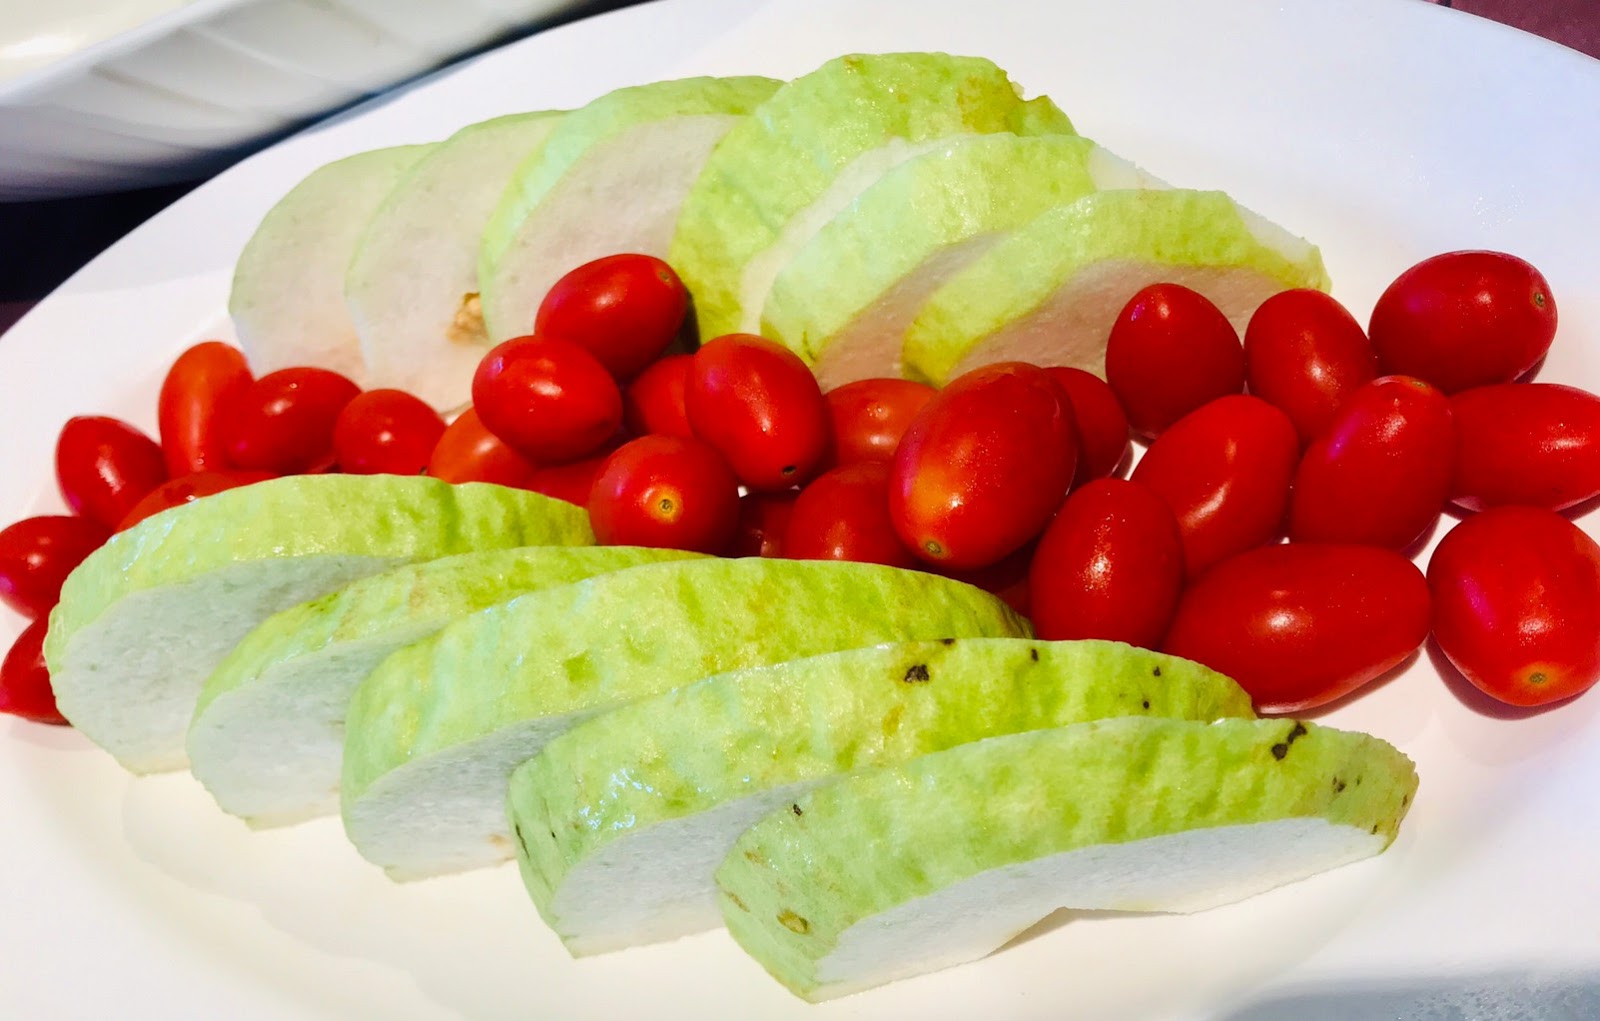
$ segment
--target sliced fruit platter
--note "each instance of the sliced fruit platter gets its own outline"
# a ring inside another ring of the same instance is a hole
[[[985,58],[926,51],[846,53],[785,81],[756,76],[663,79],[332,161],[283,189],[232,266],[228,332],[189,346],[164,372],[152,435],[106,414],[71,418],[56,437],[56,482],[71,514],[31,516],[0,531],[0,597],[31,621],[0,670],[0,708],[42,723],[66,723],[136,776],[187,769],[219,809],[272,837],[333,814],[352,848],[405,892],[514,860],[531,907],[572,956],[625,957],[716,928],[802,1000],[832,1000],[991,956],[1063,908],[1084,929],[1102,912],[1194,917],[1264,895],[1287,905],[1423,824],[1406,816],[1430,788],[1401,735],[1346,725],[1365,696],[1403,680],[1508,716],[1574,713],[1600,675],[1600,547],[1572,520],[1600,491],[1600,398],[1539,370],[1566,339],[1550,280],[1513,253],[1456,249],[1392,271],[1365,324],[1344,306],[1317,245],[1217,191],[1173,184],[1083,137],[1062,109]],[[1410,670],[1428,647],[1439,671]]]

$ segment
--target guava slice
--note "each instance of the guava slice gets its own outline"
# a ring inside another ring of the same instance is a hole
[[[539,911],[574,954],[595,953],[673,937],[720,924],[712,875],[744,828],[801,793],[865,766],[890,764],[985,737],[1116,716],[1162,716],[1202,720],[1253,716],[1249,696],[1233,681],[1198,664],[1112,641],[1050,642],[1008,638],[964,638],[953,641],[897,643],[835,653],[723,674],[601,715],[555,739],[513,774],[508,802],[525,883]]]
[[[536,311],[551,286],[565,273],[598,257],[627,252],[666,257],[681,205],[714,145],[740,120],[775,91],[781,83],[764,77],[678,79],[616,90],[564,116],[540,150],[518,166],[483,231],[478,259],[479,293],[484,324],[491,343],[531,332]]]
[[[434,633],[454,620],[525,593],[641,564],[692,558],[698,554],[631,547],[545,546],[472,552],[405,566],[359,580],[336,592],[280,612],[249,633],[205,681],[187,736],[190,769],[225,810],[258,826],[288,823],[337,811],[345,716],[350,696],[360,681],[394,650]]]
[[[762,306],[778,270],[821,228],[885,172],[957,135],[997,132],[1025,135],[1074,133],[1069,119],[1046,97],[1024,101],[1004,71],[986,59],[934,52],[844,55],[783,86],[722,138],[683,202],[669,258],[693,295],[702,336],[710,337],[735,331],[759,332]]]
[[[902,338],[925,301],[939,287],[1011,231],[1023,226],[1045,211],[1099,190],[1158,186],[1161,182],[1082,137],[1067,135],[1028,137],[989,133],[950,141],[889,171],[819,231],[777,274],[762,313],[762,335],[778,340],[808,360],[824,390],[861,378],[901,375]]]
[[[344,282],[346,300],[371,386],[400,388],[420,397],[442,411],[469,404],[471,377],[489,345],[478,306],[477,255],[482,232],[517,166],[540,148],[563,114],[557,112],[533,112],[501,117],[464,127],[414,164],[384,199],[359,236]]]
[[[586,514],[580,508],[530,492],[483,484],[454,486],[425,476],[291,476],[229,490],[155,515],[113,538],[69,575],[50,621],[45,651],[59,707],[72,724],[136,774],[181,768],[186,763],[185,734],[205,679],[240,640],[268,616],[366,576],[409,562],[480,549],[593,542]]]
[[[1232,902],[1383,851],[1392,840],[1417,786],[1411,760],[1379,739],[1287,719],[1202,722],[1122,718],[993,738],[930,754],[887,769],[869,770],[792,800],[744,832],[716,874],[724,918],[734,939],[783,984],[807,1000],[822,1000],[983,957],[1057,909],[1190,912]]]
[[[360,153],[318,168],[291,189],[267,213],[243,249],[235,266],[228,308],[240,343],[257,375],[288,367],[313,366],[333,370],[365,385],[366,369],[354,324],[344,299],[344,278],[359,238],[369,219],[413,165],[434,149],[432,145],[407,145]]]
[[[931,574],[866,564],[749,558],[645,565],[530,594],[476,613],[389,657],[357,687],[347,719],[341,800],[346,831],[359,852],[400,879],[494,864],[514,855],[505,802],[511,772],[554,737],[600,711],[729,670],[884,642],[976,636],[1025,636],[1029,626],[1003,603],[979,589]]]
[[[1149,283],[1173,282],[1193,288],[1214,301],[1242,333],[1257,305],[1276,292],[1292,288],[1328,289],[1329,280],[1317,248],[1242,207],[1222,192],[1172,189],[1129,189],[1098,192],[1047,212],[1000,241],[934,291],[907,330],[903,350],[906,373],[940,385],[982,364],[1016,359],[1044,365],[1072,365],[1103,376],[1105,347],[1112,323],[1130,298]]]

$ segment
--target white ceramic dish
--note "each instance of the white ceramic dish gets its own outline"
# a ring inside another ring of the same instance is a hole
[[[187,774],[134,780],[72,732],[0,722],[0,1017],[42,1020],[117,1017],[268,1019],[728,1018],[1114,1019],[1589,1018],[1600,1016],[1600,891],[1594,787],[1600,776],[1600,694],[1521,720],[1500,718],[1447,682],[1425,657],[1402,675],[1325,719],[1391,739],[1419,762],[1422,791],[1396,845],[1384,856],[1230,907],[1190,917],[1115,917],[1059,925],[984,961],[814,1008],[789,997],[719,933],[572,962],[528,905],[511,867],[398,887],[354,855],[333,820],[258,834],[220,813]],[[1546,271],[1561,307],[1562,333],[1543,375],[1600,390],[1600,195],[1591,178],[1600,157],[1600,63],[1432,5],[1391,0],[1049,2],[938,0],[666,0],[538,36],[256,156],[198,190],[99,258],[0,342],[0,522],[57,506],[48,477],[53,434],[69,414],[102,411],[152,426],[155,387],[171,356],[221,323],[231,262],[265,208],[312,166],[363,148],[439,137],[470,121],[509,110],[572,106],[612,87],[695,72],[795,75],[843,51],[940,48],[990,55],[1032,90],[1052,93],[1087,133],[1173,182],[1219,187],[1322,243],[1338,294],[1363,318],[1386,280],[1419,257],[1455,247],[1484,246],[1519,252]]]
[[[13,0],[0,11],[0,202],[121,189],[201,176],[235,159],[242,148],[432,68],[515,29],[575,6],[574,0],[177,0]]]

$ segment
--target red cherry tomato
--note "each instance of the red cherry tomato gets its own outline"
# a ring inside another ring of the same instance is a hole
[[[133,505],[168,478],[162,449],[144,433],[117,419],[100,416],[81,416],[70,419],[62,429],[56,447],[56,473],[61,492],[68,506],[75,512],[108,528],[114,527]]]
[[[686,408],[685,395],[692,357],[685,354],[667,356],[650,365],[629,384],[623,395],[625,425],[635,436],[664,435],[692,438],[694,434],[689,422]]]
[[[1383,372],[1415,376],[1428,381],[1448,395],[1473,387],[1513,381],[1535,366],[1550,348],[1557,325],[1557,309],[1547,281],[1532,265],[1512,255],[1489,251],[1458,251],[1431,257],[1405,271],[1379,296],[1370,321],[1369,334]]]
[[[1305,446],[1321,435],[1347,396],[1376,377],[1377,359],[1360,324],[1337,300],[1322,292],[1310,289],[1293,289],[1273,295],[1256,309],[1244,334],[1244,354],[1249,392],[1280,408],[1289,416]]]
[[[889,514],[903,543],[923,560],[942,567],[969,570],[995,563],[1036,536],[1059,507],[1076,469],[1078,444],[1069,398],[1050,374],[1034,366],[1012,361],[983,366],[954,380],[926,404],[904,436],[891,466]]]
[[[1091,480],[1110,476],[1122,462],[1129,449],[1129,422],[1115,394],[1106,382],[1080,368],[1055,366],[1045,370],[1060,384],[1069,397],[1080,444],[1080,451],[1074,485],[1081,485]]]
[[[1561,510],[1600,495],[1600,397],[1573,387],[1543,383],[1512,383],[1469,389],[1450,397],[1456,437],[1455,475],[1451,490],[1456,503],[1473,511],[1496,505],[1526,505]]]
[[[568,464],[538,467],[533,470],[522,488],[583,507],[587,507],[594,485],[610,456],[611,450]]]
[[[163,483],[135,505],[118,525],[116,531],[121,532],[133,527],[147,518],[166,510],[227,490],[274,478],[267,472],[234,469],[230,470],[193,473]]]
[[[910,380],[887,378],[870,378],[849,383],[825,393],[832,429],[832,462],[841,466],[859,463],[890,461],[900,440],[921,409],[937,392],[932,386]]]
[[[621,394],[615,381],[601,363],[585,349],[566,339],[528,336],[511,339],[493,348],[479,365],[472,384],[473,403],[484,426],[525,457],[537,463],[559,463],[578,459],[597,451],[618,431],[622,416]]]
[[[763,557],[774,558],[784,556],[783,541],[799,493],[791,491],[779,494],[747,493],[740,500],[740,514],[735,536],[727,552],[732,557]]]
[[[783,346],[755,335],[731,334],[710,341],[694,353],[686,391],[687,416],[695,434],[719,451],[745,486],[758,491],[775,492],[808,482],[821,467],[829,442],[829,415],[816,380],[800,358]]]
[[[57,707],[43,652],[43,643],[47,629],[46,620],[38,620],[28,626],[11,647],[0,666],[0,713],[7,713],[41,723],[63,725],[68,723]]]
[[[1154,437],[1180,418],[1216,398],[1241,393],[1244,387],[1244,357],[1237,331],[1214,304],[1199,293],[1177,284],[1161,283],[1143,288],[1128,302],[1114,322],[1109,335],[1105,358],[1106,378],[1135,432]]]
[[[1293,541],[1367,544],[1401,550],[1416,540],[1437,520],[1449,495],[1455,452],[1455,439],[1449,400],[1433,386],[1411,377],[1390,376],[1369,383],[1349,396],[1323,435],[1308,448],[1294,478],[1288,533]]]
[[[591,261],[565,274],[549,291],[537,311],[534,327],[535,335],[568,339],[589,350],[617,379],[630,377],[651,363],[676,337],[688,310],[688,292],[677,275],[663,260],[643,254],[618,254]]]
[[[1564,517],[1543,508],[1493,507],[1460,523],[1437,545],[1428,567],[1428,581],[1434,600],[1433,629],[1441,650],[1471,683],[1489,695],[1513,706],[1536,706],[1566,699],[1591,688],[1600,676],[1600,545]]]
[[[158,401],[159,435],[168,473],[172,477],[227,467],[226,441],[219,426],[222,411],[238,401],[254,378],[241,351],[221,341],[207,341],[189,348],[176,359],[163,382]]]
[[[338,373],[310,366],[277,370],[254,381],[224,413],[219,424],[226,439],[228,459],[235,467],[283,475],[305,473],[334,462],[334,426],[341,411],[361,392],[357,384]]]
[[[917,560],[901,543],[890,520],[888,508],[889,466],[879,461],[847,465],[825,472],[803,489],[794,506],[783,540],[784,556],[796,559],[856,561],[908,568],[917,565]]]
[[[610,455],[592,490],[588,505],[595,534],[602,544],[672,548],[715,554],[728,547],[739,520],[738,481],[717,451],[703,441],[662,436],[648,436],[625,443]]]
[[[1175,514],[1183,538],[1186,574],[1192,580],[1218,561],[1266,543],[1280,535],[1299,453],[1298,437],[1286,414],[1258,398],[1240,395],[1221,398],[1181,419],[1151,445],[1130,478],[1149,487],[1164,499]]]
[[[469,407],[441,435],[429,459],[426,474],[450,483],[482,482],[514,487],[525,486],[534,469],[533,465],[484,427],[475,409]]]
[[[360,394],[342,409],[333,428],[335,455],[341,470],[354,474],[383,474],[416,475],[425,470],[435,447],[446,428],[445,420],[428,404],[412,394],[396,389],[377,389]]]
[[[0,600],[29,619],[44,619],[58,601],[61,586],[67,576],[91,553],[102,545],[109,536],[108,530],[94,521],[76,516],[50,515],[23,519],[0,531]]]
[[[1031,609],[1037,635],[1046,639],[1107,639],[1150,648],[1158,647],[1174,613],[1184,576],[1182,542],[1173,512],[1157,494],[1137,483],[1116,479],[1091,481],[1070,495],[1045,532],[1034,556],[1030,573]]]
[[[1430,605],[1428,585],[1415,565],[1397,552],[1366,546],[1290,543],[1252,550],[1219,564],[1184,592],[1163,647],[1169,653],[1202,663],[1235,679],[1251,696],[1259,713],[1296,713],[1331,702],[1376,679],[1405,660],[1428,637]]]

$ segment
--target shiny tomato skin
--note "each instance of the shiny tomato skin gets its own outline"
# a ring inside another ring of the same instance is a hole
[[[1036,536],[1061,504],[1076,469],[1078,445],[1069,397],[1051,375],[1038,367],[1018,362],[1003,362],[981,367],[953,380],[924,406],[902,439],[890,468],[889,513],[901,541],[921,559],[940,568],[970,570],[994,564]]]
[[[485,427],[523,456],[537,464],[564,463],[595,453],[617,432],[622,420],[622,394],[609,372],[589,351],[573,342],[557,337],[526,336],[511,339],[491,349],[477,368],[472,385],[473,405]]]
[[[832,444],[832,463],[841,466],[869,462],[889,462],[900,440],[921,409],[937,393],[933,387],[911,380],[888,378],[871,378],[850,382],[824,394],[831,420]]]
[[[254,378],[241,350],[220,341],[205,341],[186,350],[175,360],[164,380],[158,399],[159,437],[169,475],[174,478],[193,473],[228,467],[226,440],[220,426],[223,411],[237,402]]]
[[[1129,450],[1129,422],[1115,394],[1105,381],[1085,370],[1073,367],[1052,366],[1045,369],[1062,387],[1071,403],[1080,449],[1074,485],[1081,485],[1091,480],[1110,476],[1122,463]]]
[[[55,452],[57,479],[63,497],[71,510],[107,528],[113,528],[134,504],[167,479],[166,461],[159,444],[125,421],[103,416],[79,416],[68,420],[59,436]]]
[[[56,725],[69,724],[57,707],[43,652],[43,644],[47,629],[47,621],[42,619],[32,623],[21,633],[0,663],[0,713],[15,715],[35,722]]]
[[[1037,636],[1046,639],[1100,639],[1120,641],[1147,648],[1157,648],[1171,620],[1184,579],[1182,541],[1174,514],[1158,495],[1138,483],[1117,479],[1094,480],[1073,491],[1043,534],[1033,558],[1030,574],[1031,612]]]
[[[1477,386],[1514,381],[1534,367],[1548,351],[1557,327],[1557,309],[1547,281],[1534,266],[1510,254],[1488,251],[1456,251],[1431,257],[1406,270],[1379,296],[1370,319],[1369,334],[1383,373],[1415,376],[1428,381],[1448,395]]]
[[[692,357],[686,354],[676,354],[659,359],[634,378],[623,392],[625,426],[634,436],[665,435],[691,439],[694,435],[688,419],[685,396]]]
[[[428,404],[414,395],[397,389],[376,389],[359,394],[341,410],[334,427],[335,456],[342,471],[353,474],[383,474],[416,475],[425,471],[433,451],[447,427],[443,418]]]
[[[1175,515],[1183,538],[1186,576],[1191,580],[1219,561],[1274,540],[1281,534],[1289,501],[1291,483],[1299,458],[1299,440],[1292,423],[1282,411],[1253,396],[1237,395],[1218,399],[1178,421],[1151,445],[1133,471],[1131,479],[1149,487],[1165,500]]]
[[[1411,377],[1389,376],[1373,381],[1350,395],[1321,437],[1308,448],[1295,474],[1289,520],[1289,535],[1292,541],[1366,544],[1401,550],[1413,543],[1435,523],[1449,496],[1456,446],[1450,401],[1433,386]]]
[[[610,455],[592,489],[588,506],[596,538],[601,544],[680,549],[718,555],[730,544],[739,520],[739,486],[730,468],[715,449],[701,440],[662,436],[648,436],[625,443]]]
[[[1433,632],[1442,652],[1473,685],[1498,700],[1516,706],[1538,706],[1567,699],[1591,688],[1600,676],[1600,545],[1565,517],[1544,508],[1506,506],[1488,509],[1461,522],[1436,546],[1428,566],[1428,580],[1433,596]]]
[[[785,533],[799,495],[798,491],[787,491],[782,493],[772,494],[749,492],[740,498],[740,515],[734,538],[727,551],[727,555],[733,557],[759,557],[776,558],[785,556],[783,545]]]
[[[686,409],[693,432],[721,453],[742,483],[755,491],[776,492],[806,483],[820,470],[829,446],[829,411],[814,376],[797,355],[775,342],[750,334],[730,334],[711,340],[694,353],[686,391]]]
[[[483,482],[513,487],[524,487],[534,469],[534,465],[485,428],[475,409],[469,407],[456,418],[439,438],[430,456],[426,471],[428,475],[450,483]]]
[[[1377,377],[1377,359],[1360,323],[1334,297],[1314,289],[1292,289],[1271,296],[1256,309],[1244,333],[1247,391],[1282,409],[1294,424],[1304,447],[1323,434],[1346,397]]]
[[[193,473],[170,480],[159,486],[133,507],[117,526],[116,532],[125,531],[157,513],[221,492],[273,478],[272,473],[241,469],[222,470]]]
[[[594,485],[609,458],[612,451],[605,452],[570,463],[534,468],[522,488],[586,508]]]
[[[1455,475],[1452,484],[1453,502],[1471,511],[1502,505],[1526,505],[1561,510],[1600,495],[1600,397],[1574,387],[1548,383],[1510,383],[1463,390],[1450,398],[1456,433]]]
[[[311,367],[281,369],[258,378],[242,391],[236,403],[225,410],[219,423],[225,437],[229,463],[235,467],[285,475],[309,472],[334,462],[334,426],[341,411],[361,392],[357,383],[333,371]]]
[[[29,619],[43,620],[59,600],[60,588],[66,577],[91,553],[102,545],[109,536],[109,530],[88,518],[62,515],[46,515],[23,519],[0,530],[0,601]]]
[[[1374,547],[1332,544],[1292,543],[1255,548],[1219,564],[1184,591],[1163,646],[1165,652],[1202,663],[1233,678],[1250,694],[1258,713],[1297,713],[1326,704],[1352,692],[1400,664],[1421,646],[1429,631],[1430,603],[1428,584],[1416,566],[1399,553]]]
[[[688,292],[674,270],[661,259],[642,254],[626,253],[608,256],[583,264],[560,278],[544,298],[536,314],[533,332],[537,335],[561,337],[583,346],[618,379],[630,378],[651,363],[676,338],[688,310]]]
[[[1135,432],[1148,437],[1157,436],[1178,419],[1217,398],[1244,391],[1244,354],[1236,329],[1210,300],[1185,286],[1162,282],[1142,289],[1124,307],[1111,327],[1105,355],[1105,376]]]
[[[917,565],[917,559],[900,541],[890,520],[888,508],[889,465],[876,461],[846,465],[824,472],[803,489],[795,503],[783,540],[784,556],[795,559],[851,561],[909,568]]]

